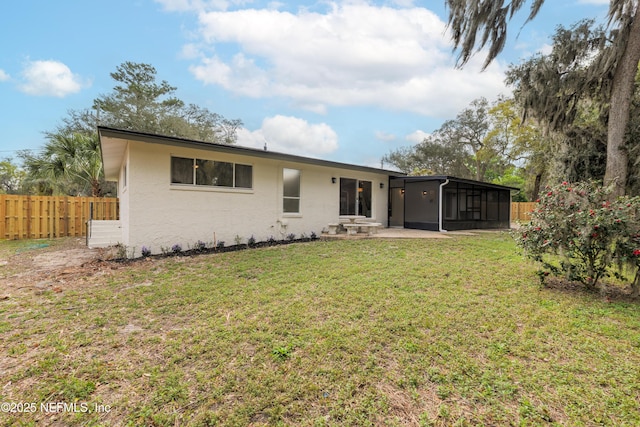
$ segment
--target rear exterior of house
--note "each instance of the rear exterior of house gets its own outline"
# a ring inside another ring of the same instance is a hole
[[[448,176],[418,176],[416,177],[392,177],[390,181],[390,226],[437,231],[447,231],[477,229],[506,229],[510,227],[510,214],[511,192],[514,188]]]
[[[120,207],[119,235],[111,238],[121,243],[137,256],[144,245],[156,254],[177,244],[185,250],[199,241],[212,245],[222,241],[231,246],[239,237],[245,244],[251,235],[258,241],[264,241],[272,237],[280,241],[292,233],[296,236],[318,234],[330,223],[339,221],[339,215],[361,215],[386,227],[388,223],[389,199],[389,178],[403,174],[386,170],[326,161],[236,146],[223,145],[100,127],[99,131],[106,180],[117,181]]]

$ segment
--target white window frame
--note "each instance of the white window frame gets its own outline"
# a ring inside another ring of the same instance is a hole
[[[253,192],[254,188],[254,175],[253,173],[254,165],[250,163],[244,163],[220,160],[216,159],[209,159],[197,157],[178,155],[171,154],[170,157],[170,187],[177,189],[207,191],[219,191],[242,192]],[[225,163],[229,163],[233,165],[232,178],[232,186],[220,186],[201,184],[197,184],[197,169],[196,165],[198,160],[205,161],[209,161]],[[192,159],[192,177],[193,183],[174,183],[171,171],[172,165],[173,158]],[[251,187],[236,187],[236,165],[247,166],[251,168]]]
[[[282,211],[284,216],[294,217],[297,216],[301,216],[302,212],[302,208],[301,204],[302,198],[302,170],[298,169],[283,167],[282,170],[282,206]],[[298,196],[286,196],[284,193],[285,178],[284,177],[286,170],[295,171],[298,173]],[[285,211],[284,206],[285,200],[298,200],[298,212],[289,212]]]

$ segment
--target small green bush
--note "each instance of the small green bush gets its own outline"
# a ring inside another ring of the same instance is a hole
[[[193,248],[194,251],[197,252],[201,252],[205,251],[207,247],[206,243],[200,240],[198,240],[195,244]]]
[[[293,349],[293,347],[289,345],[285,345],[287,346],[279,346],[273,349],[272,351],[272,355],[275,359],[279,361],[283,361],[291,357]]]

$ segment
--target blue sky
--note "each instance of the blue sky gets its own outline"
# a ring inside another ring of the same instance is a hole
[[[114,83],[109,74],[125,61],[148,63],[158,70],[158,78],[178,87],[176,95],[186,102],[203,106],[228,118],[240,118],[245,125],[239,132],[239,144],[261,148],[266,140],[271,150],[379,167],[381,157],[392,149],[416,143],[481,95],[493,102],[499,94],[510,95],[502,80],[508,65],[548,48],[556,25],[569,25],[585,17],[605,20],[609,0],[548,0],[535,20],[520,28],[527,11],[523,10],[511,26],[507,48],[485,72],[479,72],[485,55],[478,53],[464,69],[455,69],[455,57],[446,29],[447,12],[442,1],[304,1],[290,2],[238,0],[23,0],[4,3],[0,17],[0,99],[2,104],[0,158],[15,156],[18,149],[40,149],[45,142],[43,132],[55,129],[70,109],[88,108],[97,96],[111,92]]]

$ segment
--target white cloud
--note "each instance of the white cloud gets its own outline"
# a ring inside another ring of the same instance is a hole
[[[223,11],[228,9],[229,7],[243,5],[247,3],[251,3],[251,0],[233,0],[229,1],[223,0],[154,0],[158,3],[162,5],[164,10],[169,11],[176,11],[180,12],[193,11],[201,12],[202,11],[219,10]]]
[[[481,74],[482,58],[481,53],[461,70],[456,70],[445,23],[429,10],[417,7],[398,9],[374,6],[364,3],[336,4],[331,2],[329,11],[322,13],[301,10],[295,14],[271,9],[247,9],[231,11],[203,12],[199,14],[201,44],[215,48],[216,55],[207,57],[201,52],[201,62],[190,68],[194,76],[206,84],[218,85],[237,94],[253,98],[284,97],[294,104],[316,112],[325,112],[329,106],[373,105],[384,108],[445,117],[450,116],[479,96],[491,97],[505,91],[503,69],[497,61]],[[239,49],[225,56],[224,49],[234,46]]]
[[[553,45],[546,43],[539,48],[538,52],[543,55],[550,55],[553,49]]]
[[[308,156],[315,156],[334,152],[338,147],[338,137],[335,131],[326,123],[312,124],[302,119],[289,116],[275,115],[277,116],[265,118],[262,123],[261,128],[253,131],[244,128],[238,129],[238,144],[255,148],[263,148],[266,142],[269,151],[273,151]]]
[[[22,72],[22,79],[23,83],[19,86],[22,91],[30,95],[64,97],[70,94],[77,93],[84,87],[90,84],[84,81],[77,75],[72,73],[70,69],[62,62],[50,60],[42,61],[29,61]]]
[[[585,4],[590,5],[603,6],[607,5],[607,7],[610,3],[610,0],[579,0],[578,3],[579,4]]]
[[[181,50],[179,57],[183,59],[190,60],[198,59],[201,55],[199,48],[197,45],[190,43],[184,45]]]
[[[213,0],[209,1],[203,0],[156,0],[156,2],[161,4],[166,11],[176,11],[180,12],[191,11],[216,10],[226,10],[229,5],[229,1],[219,0]]]
[[[417,130],[407,135],[406,134],[405,139],[415,145],[416,144],[420,143],[426,138],[430,136],[430,134],[421,130]]]
[[[6,81],[10,79],[9,73],[8,75],[4,70],[0,69],[0,82]]]
[[[396,139],[396,135],[382,131],[376,131],[375,134],[375,138],[381,141],[386,142],[390,142],[395,140]]]
[[[391,3],[400,7],[413,7],[415,2],[414,0],[392,0]]]

